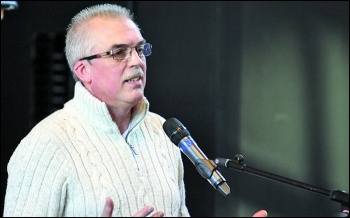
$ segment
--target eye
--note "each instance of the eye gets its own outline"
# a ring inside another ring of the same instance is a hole
[[[143,56],[144,54],[144,45],[139,45],[141,46],[136,47],[136,50],[139,56]]]
[[[112,58],[118,60],[122,60],[124,59],[126,55],[126,50],[128,50],[123,48],[119,48],[114,50],[113,51],[111,55],[114,57]]]

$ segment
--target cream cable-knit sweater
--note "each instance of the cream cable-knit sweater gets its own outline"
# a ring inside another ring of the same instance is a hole
[[[75,97],[65,104],[64,108],[52,114],[39,123],[20,143],[13,154],[8,165],[8,179],[4,211],[4,216],[101,216],[107,197],[111,197],[114,202],[113,216],[131,216],[146,205],[151,205],[155,207],[155,211],[163,211],[166,216],[189,216],[188,210],[185,204],[185,192],[183,180],[183,164],[180,151],[168,138],[162,129],[162,125],[165,119],[156,114],[149,111],[149,103],[145,98],[133,111],[129,131],[125,138],[120,133],[117,126],[112,120],[105,104],[94,97],[85,89],[81,83],[77,82],[75,86]],[[135,154],[130,147],[134,148]]]

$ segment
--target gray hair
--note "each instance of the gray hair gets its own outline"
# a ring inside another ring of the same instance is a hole
[[[130,11],[130,10],[121,6],[113,4],[100,4],[85,8],[73,17],[70,24],[68,25],[65,44],[65,53],[69,67],[73,75],[74,80],[78,81],[79,79],[74,71],[74,64],[80,59],[87,55],[92,50],[93,44],[89,40],[89,31],[85,24],[92,19],[98,17],[117,18],[122,17],[126,17],[132,20],[137,25],[134,20],[134,15]]]

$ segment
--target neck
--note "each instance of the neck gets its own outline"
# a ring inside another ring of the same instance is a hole
[[[127,130],[131,119],[131,111],[132,111],[131,109],[127,111],[119,111],[119,112],[115,110],[110,110],[111,115],[113,120],[117,125],[120,132],[122,134]]]

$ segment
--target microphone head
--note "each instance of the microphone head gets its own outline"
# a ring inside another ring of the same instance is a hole
[[[163,125],[163,128],[165,132],[172,142],[176,145],[178,145],[181,140],[185,137],[190,135],[189,131],[186,128],[180,121],[175,118],[170,118],[166,120]]]

